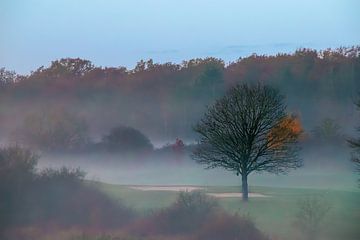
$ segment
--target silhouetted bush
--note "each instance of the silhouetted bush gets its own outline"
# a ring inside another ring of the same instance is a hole
[[[153,150],[153,146],[150,141],[149,138],[142,133],[138,130],[130,127],[120,126],[119,127],[113,128],[108,135],[105,135],[102,139],[100,146],[104,149],[111,152],[141,152]]]
[[[302,199],[298,201],[298,210],[296,216],[296,220],[294,223],[295,227],[303,233],[305,239],[309,240],[313,240],[317,239],[322,225],[324,220],[331,208],[330,204],[324,197],[320,196],[310,196]]]
[[[27,208],[25,203],[27,200],[24,196],[28,195],[30,188],[34,182],[35,178],[35,167],[37,162],[38,156],[27,149],[20,148],[19,146],[13,146],[15,147],[0,148],[0,229],[12,224],[21,218],[21,212]]]
[[[181,192],[178,197],[175,203],[170,207],[162,212],[158,216],[158,220],[162,222],[162,227],[161,231],[172,234],[177,233],[188,233],[193,231],[199,228],[204,222],[207,217],[211,214],[218,208],[218,204],[216,200],[208,196],[204,193],[199,191],[195,191],[193,192]]]
[[[78,169],[69,169],[64,167],[58,170],[50,169],[46,169],[38,173],[35,170],[37,158],[31,151],[17,147],[0,148],[0,228],[4,228],[34,225],[46,226],[49,224],[66,227],[74,226],[87,227],[110,228],[120,227],[132,220],[134,216],[134,212],[118,202],[114,202],[94,187],[84,182],[85,173]]]
[[[201,226],[207,217],[218,209],[218,204],[214,199],[199,191],[195,191],[193,192],[181,192],[178,197],[175,203],[169,207],[161,210],[139,221],[134,225],[130,227],[130,232],[139,235],[164,235],[185,234],[189,234],[193,232]]]
[[[236,215],[230,215],[220,208],[218,202],[213,198],[208,196],[202,192],[195,191],[193,192],[184,192],[180,193],[175,203],[167,208],[153,214],[131,225],[128,231],[136,236],[155,236],[168,237],[181,236],[181,239],[202,240],[231,240],[235,239],[244,240],[264,240],[265,238],[262,234],[249,219],[240,217]]]
[[[221,212],[207,219],[199,230],[195,235],[194,240],[204,240],[202,239],[211,240],[235,240],[233,239],[242,240],[263,240],[268,239],[257,229],[252,221],[246,218],[235,215],[231,215]]]

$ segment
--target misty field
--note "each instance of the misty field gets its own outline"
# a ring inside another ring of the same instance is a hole
[[[360,240],[360,61],[359,0],[305,1],[185,0],[179,1],[157,0],[86,1],[56,0],[0,0],[0,240]]]
[[[331,208],[321,228],[320,239],[335,240],[343,239],[352,240],[356,240],[360,234],[359,221],[360,223],[360,208],[359,204],[360,196],[360,191],[355,190],[338,190],[316,189],[294,188],[282,188],[250,186],[250,192],[260,193],[267,197],[254,197],[247,203],[242,202],[240,197],[217,198],[223,208],[232,213],[237,213],[243,216],[248,217],[255,222],[256,226],[273,239],[294,239],[299,233],[295,226],[295,217],[299,200],[310,196],[322,196],[330,204]],[[144,215],[156,210],[167,207],[176,200],[179,193],[175,191],[150,191],[136,190],[128,186],[111,184],[97,183],[92,182],[87,184],[94,184],[102,191],[115,200],[120,201],[133,208]],[[195,186],[202,188],[205,193],[232,193],[239,192],[240,186]]]

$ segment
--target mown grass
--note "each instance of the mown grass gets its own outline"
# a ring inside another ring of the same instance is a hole
[[[286,188],[258,187],[250,187],[250,191],[267,195],[269,196],[265,198],[251,198],[248,203],[244,203],[238,198],[225,198],[219,199],[220,204],[229,212],[236,213],[249,216],[263,232],[276,239],[294,239],[298,234],[294,223],[296,213],[298,208],[297,204],[300,199],[309,196],[321,196],[325,198],[331,206],[331,209],[323,224],[321,231],[321,238],[329,240],[357,240],[360,236],[360,191],[344,191],[338,190],[316,189]],[[126,186],[100,183],[92,183],[113,199],[117,201],[121,201],[139,212],[145,214],[150,211],[154,211],[168,206],[175,201],[178,193],[169,191],[144,191],[131,189]],[[239,192],[240,186],[207,186],[204,191],[214,193]]]

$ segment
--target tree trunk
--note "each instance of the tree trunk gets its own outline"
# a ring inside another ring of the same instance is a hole
[[[247,175],[245,174],[243,175],[242,176],[242,200],[245,202],[249,201],[248,200],[248,188]]]

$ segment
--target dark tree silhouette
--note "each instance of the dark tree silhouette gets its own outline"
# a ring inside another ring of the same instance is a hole
[[[77,77],[82,76],[88,73],[94,69],[94,65],[88,60],[84,60],[79,58],[63,58],[63,59],[52,61],[51,66],[48,68],[41,67],[33,74],[40,75],[38,74],[43,74],[54,77],[58,77],[62,75],[72,76]]]
[[[193,151],[193,157],[199,164],[204,164],[209,168],[215,168],[220,167],[242,176],[242,184],[243,200],[248,201],[248,175],[253,172],[258,172],[265,171],[275,173],[286,173],[288,170],[297,168],[301,166],[302,162],[297,153],[299,148],[296,144],[301,133],[301,129],[298,119],[293,116],[288,116],[285,111],[284,96],[279,93],[276,89],[261,85],[251,86],[245,84],[237,86],[229,91],[227,95],[217,101],[213,106],[209,108],[202,120],[196,125],[194,129],[200,136],[198,147]]]
[[[349,145],[353,150],[353,154],[351,159],[355,166],[357,172],[360,173],[360,137],[358,138],[353,138],[348,140]],[[360,111],[360,99],[356,104],[357,107]],[[360,134],[360,125],[357,129],[357,130]],[[359,180],[360,182],[360,179]]]
[[[120,127],[113,128],[108,135],[104,136],[101,143],[107,150],[117,152],[132,152],[152,150],[153,146],[151,142],[148,137],[138,130],[131,127],[119,126]]]

